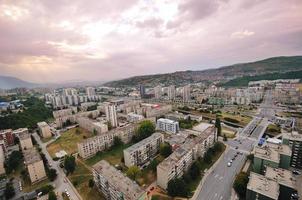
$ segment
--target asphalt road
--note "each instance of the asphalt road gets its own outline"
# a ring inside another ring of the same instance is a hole
[[[197,195],[196,195],[191,199],[206,200],[229,200],[231,196],[232,186],[235,176],[239,173],[245,162],[246,157],[252,150],[264,133],[268,124],[268,119],[273,117],[274,115],[273,99],[270,90],[265,95],[263,103],[260,106],[259,114],[250,122],[234,140],[229,140],[225,143],[229,145],[229,147],[215,166],[210,174],[206,176],[203,184],[201,188],[199,187],[199,191],[196,191]],[[228,167],[227,164],[237,151],[242,152],[244,155],[238,155],[236,159],[233,162],[231,167]]]

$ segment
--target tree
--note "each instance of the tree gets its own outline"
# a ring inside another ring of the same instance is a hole
[[[17,169],[20,164],[22,164],[23,155],[22,154],[20,151],[13,151],[10,155],[8,159],[6,160],[5,165],[6,170],[7,174],[9,174],[13,171]]]
[[[66,156],[64,162],[64,167],[67,173],[68,176],[69,174],[74,172],[76,165],[75,159],[71,154],[70,156]]]
[[[233,187],[239,196],[242,198],[245,196],[246,192],[247,185],[249,180],[248,175],[246,172],[240,172],[236,177],[235,181],[234,182]]]
[[[57,175],[57,171],[56,170],[52,168],[53,169],[50,169],[48,170],[47,175],[50,181],[54,181],[56,179]]]
[[[223,141],[227,141],[228,140],[226,136],[226,134],[224,134],[223,137]]]
[[[171,145],[167,143],[164,143],[160,145],[160,154],[164,157],[166,158],[167,157],[172,153],[172,149]]]
[[[12,182],[8,182],[6,185],[5,191],[4,192],[6,199],[10,199],[15,196],[15,190]]]
[[[221,134],[221,122],[219,117],[216,117],[215,126],[217,129],[217,135],[220,136]]]
[[[149,120],[145,120],[140,123],[138,129],[137,127],[136,133],[133,139],[134,139],[134,142],[137,142],[148,137],[154,133],[155,131],[155,127],[153,123]]]
[[[89,188],[93,188],[94,186],[94,180],[93,179],[89,179],[89,183],[88,184]]]
[[[95,129],[93,129],[93,135],[97,135],[97,130]]]
[[[126,173],[127,176],[133,180],[137,180],[135,179],[137,178],[141,175],[141,171],[140,171],[139,167],[135,166],[130,166],[132,167],[129,167]]]
[[[113,141],[113,147],[115,147],[119,146],[123,144],[122,140],[117,136],[114,136]]]
[[[57,200],[57,197],[54,191],[50,191],[48,195],[48,200]]]
[[[204,153],[203,161],[208,164],[210,164],[212,161],[212,153],[210,149],[209,148],[205,154]]]
[[[191,166],[189,172],[192,179],[194,180],[198,177],[200,176],[200,169],[201,171],[199,164],[196,162],[194,162]]]
[[[184,180],[180,178],[176,178],[169,181],[168,184],[167,190],[169,195],[173,197],[177,196],[186,197],[187,197],[188,193],[188,187]]]
[[[155,159],[153,159],[150,163],[148,167],[148,168],[154,172],[156,172],[157,168],[157,165],[160,163]]]

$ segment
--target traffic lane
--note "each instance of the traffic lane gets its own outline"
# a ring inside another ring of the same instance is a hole
[[[230,149],[226,152],[224,156],[219,162],[211,173],[207,177],[203,186],[198,196],[198,199],[209,199],[209,200],[213,199],[226,200],[230,198],[231,192],[232,184],[236,174],[239,172],[242,167],[244,163],[245,157],[245,155],[240,155],[239,153],[233,162],[232,167],[228,167],[227,164],[237,153],[238,152],[232,149]]]
[[[254,145],[255,145],[255,140],[253,140],[246,138],[238,138],[235,140],[230,140],[226,141],[227,144],[232,147],[236,149],[238,146],[238,150],[250,151],[252,150]]]

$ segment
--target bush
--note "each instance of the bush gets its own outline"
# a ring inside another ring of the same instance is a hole
[[[53,191],[54,187],[51,185],[47,185],[43,186],[35,191],[38,193],[42,192],[43,195],[47,194],[51,191]]]
[[[246,193],[246,190],[248,182],[249,181],[248,174],[244,172],[240,172],[236,177],[235,181],[234,182],[233,187],[237,193],[241,198],[245,197]]]
[[[167,190],[169,195],[173,197],[179,196],[182,197],[187,197],[189,190],[187,185],[184,180],[180,178],[176,178],[169,181],[168,184]]]
[[[160,145],[160,153],[163,157],[167,158],[172,152],[172,148],[170,144],[168,143],[164,143]]]

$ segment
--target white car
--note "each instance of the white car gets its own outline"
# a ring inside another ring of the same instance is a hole
[[[228,162],[227,166],[230,167],[231,167],[232,163],[230,162]]]

